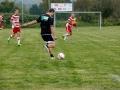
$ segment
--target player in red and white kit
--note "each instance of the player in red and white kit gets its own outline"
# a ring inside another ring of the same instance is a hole
[[[74,28],[75,27],[77,26],[76,19],[74,14],[71,14],[71,15],[69,18],[70,22]]]
[[[3,14],[0,14],[0,30],[4,28],[3,18]]]
[[[20,46],[21,45],[20,40],[20,34],[21,32],[20,25],[21,27],[20,22],[19,10],[17,8],[12,16],[11,15],[10,21],[12,25],[12,29],[11,34],[8,39],[8,43],[10,40],[10,39],[15,37],[17,40],[17,45]]]
[[[74,18],[74,14],[73,14],[68,18],[68,22],[66,24],[66,34],[64,36],[64,40],[66,40],[68,36],[71,36],[72,34],[72,28],[75,27],[76,27],[76,19]]]

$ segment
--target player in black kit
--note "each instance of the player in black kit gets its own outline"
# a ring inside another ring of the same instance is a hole
[[[42,39],[47,43],[44,45],[45,47],[48,51],[48,53],[49,53],[51,58],[54,59],[54,56],[52,52],[52,49],[55,48],[55,38],[56,38],[54,30],[54,20],[53,16],[55,11],[54,9],[49,9],[47,13],[40,16],[40,17],[33,21],[22,25],[24,26],[22,27],[30,25],[37,23],[40,23],[41,31],[41,33]]]

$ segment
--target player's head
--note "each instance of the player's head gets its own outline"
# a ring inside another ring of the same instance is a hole
[[[53,16],[55,12],[56,11],[52,8],[48,10],[49,15],[52,16]]]
[[[19,9],[15,9],[14,14],[17,15],[19,14]]]

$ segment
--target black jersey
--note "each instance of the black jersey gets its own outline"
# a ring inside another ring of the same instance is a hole
[[[54,19],[50,16],[48,14],[44,14],[40,16],[37,20],[38,23],[40,23],[41,31],[41,33],[42,35],[47,34],[51,34],[51,27],[54,23]]]

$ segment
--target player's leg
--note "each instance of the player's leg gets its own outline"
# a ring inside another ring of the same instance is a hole
[[[20,35],[21,37],[20,33],[21,34],[20,28],[19,27],[15,29],[16,33],[17,45],[20,46],[21,44]]]
[[[70,31],[69,36],[73,35],[72,34],[72,31]]]
[[[67,31],[65,35],[64,36],[64,40],[65,40],[70,36],[72,35],[72,31]]]
[[[69,30],[68,23],[66,25],[66,32],[63,36],[63,39],[66,40],[68,35]]]
[[[66,34],[64,36],[64,40],[66,40],[69,36],[73,35],[71,34],[72,32],[72,26],[71,28],[69,27],[70,28],[66,27]]]
[[[48,52],[51,58],[54,58],[54,56],[52,52],[53,50],[54,47],[55,49],[55,42],[51,35],[46,35],[42,36],[43,40],[46,41],[46,45],[44,45]]]
[[[20,36],[20,32],[17,32],[17,38],[16,36],[17,41],[17,45],[20,46],[21,44]]]
[[[55,42],[53,41],[48,41],[47,45],[48,51],[49,54],[51,58],[54,57],[53,53],[52,52],[55,47]]]
[[[64,37],[64,41],[65,40],[71,36],[72,35],[72,31],[70,31],[66,33]]]
[[[69,33],[67,31],[65,35],[63,35],[64,39],[65,41],[69,35]]]
[[[8,37],[8,41],[9,43],[10,39],[15,37],[14,29],[10,31],[10,36]]]
[[[70,31],[70,30],[66,28],[66,32],[63,36],[64,40],[66,40],[69,35]]]

